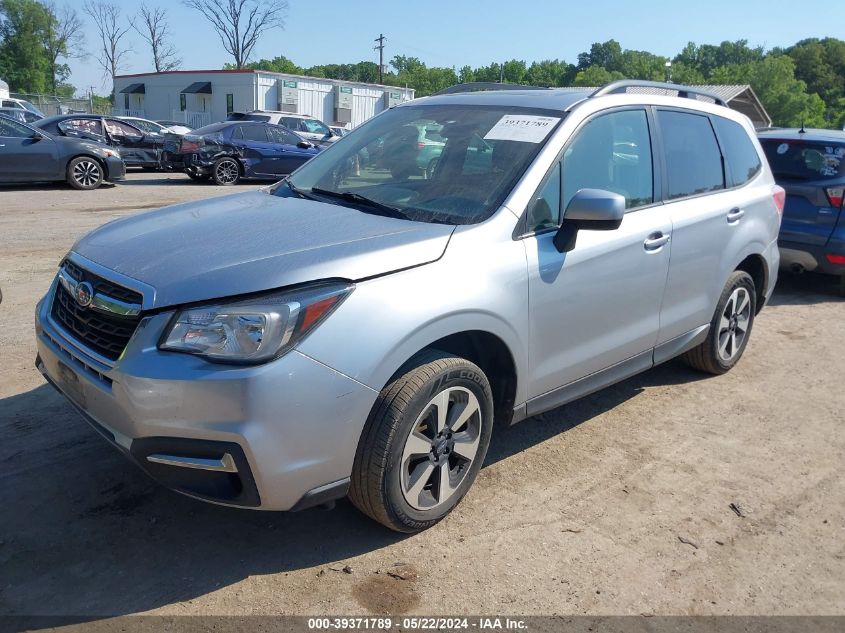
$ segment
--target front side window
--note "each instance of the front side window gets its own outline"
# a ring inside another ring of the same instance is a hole
[[[481,222],[496,211],[550,137],[564,115],[559,111],[511,106],[449,105],[410,105],[393,108],[368,121],[341,142],[327,148],[304,165],[289,180],[295,189],[318,200],[352,206],[365,212],[394,214],[415,221],[467,224]],[[278,195],[290,195],[288,186],[280,186],[273,191]]]
[[[721,153],[712,127],[707,116],[683,112],[660,110],[657,117],[663,140],[668,184],[668,196],[670,200],[722,190],[725,186]]]
[[[600,189],[625,196],[626,208],[630,209],[650,204],[654,201],[653,190],[653,163],[647,115],[644,110],[625,110],[599,116],[586,123],[577,133],[576,137],[564,152],[563,167],[563,210],[580,189],[589,188]]]
[[[280,119],[280,123],[289,129],[295,131],[307,131],[302,124],[302,120],[294,117],[283,117]]]
[[[762,164],[756,149],[744,127],[734,121],[715,115],[713,119],[727,164],[726,167],[731,186],[740,186],[748,182],[761,171]]]
[[[106,119],[106,128],[109,134],[113,136],[119,136],[129,138],[134,138],[143,137],[143,132],[137,128],[121,121],[110,119]]]
[[[821,180],[833,178],[845,177],[845,143],[809,141],[801,139],[763,139],[762,145],[773,173],[776,178],[796,180]]]
[[[267,132],[270,138],[271,142],[282,144],[295,145],[299,143],[300,141],[299,137],[283,127],[279,126],[267,126]]]

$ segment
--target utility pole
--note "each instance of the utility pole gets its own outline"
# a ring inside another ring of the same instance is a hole
[[[383,85],[383,72],[384,66],[383,62],[384,44],[385,37],[382,33],[380,36],[373,41],[380,43],[373,49],[379,51],[379,83]]]
[[[89,90],[89,109],[90,113],[94,114],[94,88],[92,85]]]

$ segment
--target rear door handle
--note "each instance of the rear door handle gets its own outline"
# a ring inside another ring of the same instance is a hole
[[[745,213],[742,209],[738,208],[734,208],[729,211],[727,215],[727,219],[728,223],[735,223],[739,221],[743,217]]]
[[[670,235],[666,235],[659,231],[651,234],[644,242],[644,247],[646,251],[657,251],[670,241]]]

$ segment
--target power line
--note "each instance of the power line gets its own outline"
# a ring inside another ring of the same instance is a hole
[[[385,36],[381,33],[380,36],[373,41],[380,43],[373,49],[379,51],[379,83],[383,85],[383,75],[384,65],[383,61],[384,47]]]

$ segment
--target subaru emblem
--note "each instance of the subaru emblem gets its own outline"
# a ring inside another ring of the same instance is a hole
[[[87,307],[92,303],[94,293],[92,285],[87,282],[82,282],[77,285],[75,292],[75,299],[79,306],[83,307]]]

